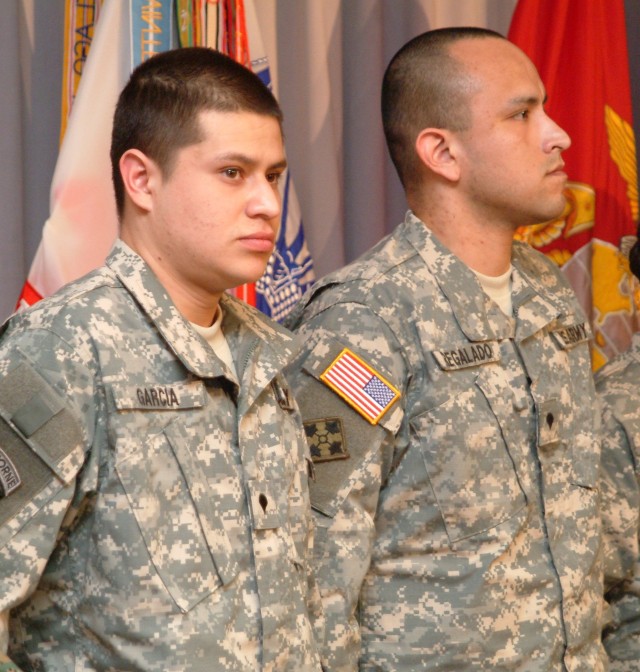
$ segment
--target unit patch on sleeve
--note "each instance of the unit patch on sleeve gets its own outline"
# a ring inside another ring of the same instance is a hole
[[[377,424],[382,416],[400,396],[400,392],[378,373],[346,347],[320,376],[321,380],[341,397],[355,410],[372,424]]]
[[[310,451],[311,458],[314,463],[319,463],[349,458],[346,441],[344,434],[341,420],[338,418],[327,418],[325,419],[317,419],[304,422],[304,428]]]
[[[17,470],[5,452],[0,447],[0,500],[8,496],[21,485],[21,479]]]

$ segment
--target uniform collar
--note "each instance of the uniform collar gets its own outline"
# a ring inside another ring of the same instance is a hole
[[[112,270],[154,325],[168,345],[189,372],[200,378],[227,377],[237,384],[235,377],[214,353],[211,348],[179,312],[162,285],[144,260],[121,240],[117,240],[105,263]],[[251,377],[253,390],[248,390],[248,395],[252,398],[282,369],[292,355],[291,335],[278,325],[267,320],[254,309],[225,294],[220,301],[224,315],[222,326],[236,364],[236,369],[242,382]],[[245,364],[258,349],[260,353],[259,363]]]
[[[256,309],[230,295],[224,294],[221,299],[223,314],[222,328],[235,361],[236,368],[241,382],[241,392],[239,396],[238,409],[241,414],[254,402],[260,393],[292,360],[294,352],[294,336],[282,326],[266,317]]]
[[[548,261],[542,254],[532,251],[525,243],[514,242],[512,262],[514,268],[512,296],[514,311],[517,317],[516,340],[520,342],[554,322],[568,318],[571,323],[583,316],[566,316],[567,306],[566,295],[568,291],[566,285],[561,285],[558,279],[559,270],[554,274],[548,266],[542,264],[541,260]]]
[[[450,304],[459,326],[470,341],[482,341],[506,338],[514,338],[519,341],[538,331],[558,318],[562,312],[559,305],[549,295],[549,291],[537,275],[540,270],[533,267],[527,260],[527,255],[519,248],[512,258],[513,274],[513,286],[512,297],[514,317],[505,316],[485,293],[473,271],[439,242],[424,223],[409,211],[401,228],[402,234],[415,249],[429,268],[438,285]]]

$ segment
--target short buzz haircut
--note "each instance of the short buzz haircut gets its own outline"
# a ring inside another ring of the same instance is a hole
[[[113,123],[110,154],[116,202],[119,218],[123,215],[125,190],[119,167],[120,158],[129,149],[138,149],[154,161],[166,177],[170,175],[177,150],[202,139],[199,118],[200,111],[247,112],[275,118],[282,129],[282,113],[277,101],[264,83],[253,72],[221,53],[205,47],[188,47],[163,52],[140,64],[132,73],[117,102]]]
[[[463,64],[450,55],[449,46],[454,42],[465,39],[505,38],[495,31],[474,27],[454,27],[428,31],[412,39],[398,51],[389,64],[383,78],[381,102],[383,127],[390,155],[405,190],[410,186],[419,164],[415,148],[415,142],[421,130],[428,127],[446,129],[453,131],[464,131],[471,126],[471,115],[468,103],[468,94],[472,81],[465,71]]]

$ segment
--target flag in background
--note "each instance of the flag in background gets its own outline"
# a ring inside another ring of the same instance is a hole
[[[68,117],[73,104],[79,83],[90,47],[103,0],[88,0],[76,1],[65,4],[65,27],[63,57],[62,93],[61,108],[60,142],[61,142],[65,134]]]
[[[179,46],[208,45],[223,51],[254,70],[267,85],[271,87],[271,78],[252,0],[66,0],[65,68],[63,78],[62,142],[52,182],[50,198],[50,216],[43,228],[43,235],[18,303],[18,308],[25,308],[103,263],[117,235],[117,217],[112,185],[109,152],[112,118],[117,98],[132,69],[155,53]],[[312,261],[305,242],[298,202],[288,173],[282,184],[283,209],[278,240],[264,276],[254,285],[241,287],[235,293],[277,320],[283,319],[313,280]]]
[[[628,267],[628,249],[635,238],[638,214],[636,147],[632,124],[631,95],[623,0],[518,0],[508,37],[526,52],[537,67],[548,94],[546,112],[572,137],[572,147],[563,154],[569,179],[566,190],[567,206],[559,219],[519,230],[516,236],[544,252],[564,270],[590,319],[594,334],[592,353],[594,370],[629,346],[633,332],[639,329],[640,288]]]
[[[279,233],[274,252],[268,262],[264,275],[254,284],[244,285],[236,289],[234,293],[278,321],[283,320],[314,280],[312,259],[305,241],[299,204],[291,178],[288,170],[285,179],[281,184],[283,206]],[[269,65],[254,6],[252,0],[219,0],[208,4],[206,40],[207,45],[222,51],[253,70],[269,88],[273,89]]]
[[[112,119],[117,98],[133,67],[153,53],[157,53],[170,44],[174,28],[168,35],[166,21],[173,17],[173,0],[103,0],[99,14],[99,19],[93,30],[93,39],[82,47],[86,57],[53,176],[50,195],[50,215],[43,228],[43,234],[18,303],[18,308],[27,307],[102,264],[116,237],[118,223],[112,184],[109,154]],[[73,59],[79,34],[77,28],[75,39],[67,29],[66,47],[70,55],[64,58],[66,63]],[[76,8],[87,4],[86,0],[66,0]],[[133,32],[138,32],[137,39],[133,39]],[[74,15],[68,7],[67,16]]]

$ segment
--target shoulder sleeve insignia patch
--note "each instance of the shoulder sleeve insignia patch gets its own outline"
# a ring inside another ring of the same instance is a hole
[[[313,463],[319,463],[337,460],[349,459],[349,455],[341,421],[339,418],[328,418],[324,419],[317,419],[304,422],[304,428],[308,443]]]
[[[8,496],[21,485],[21,478],[16,468],[6,453],[0,448],[0,499]]]
[[[372,424],[377,424],[382,416],[401,395],[398,390],[361,359],[346,347],[341,352],[320,376],[321,380],[341,397],[356,411]]]

